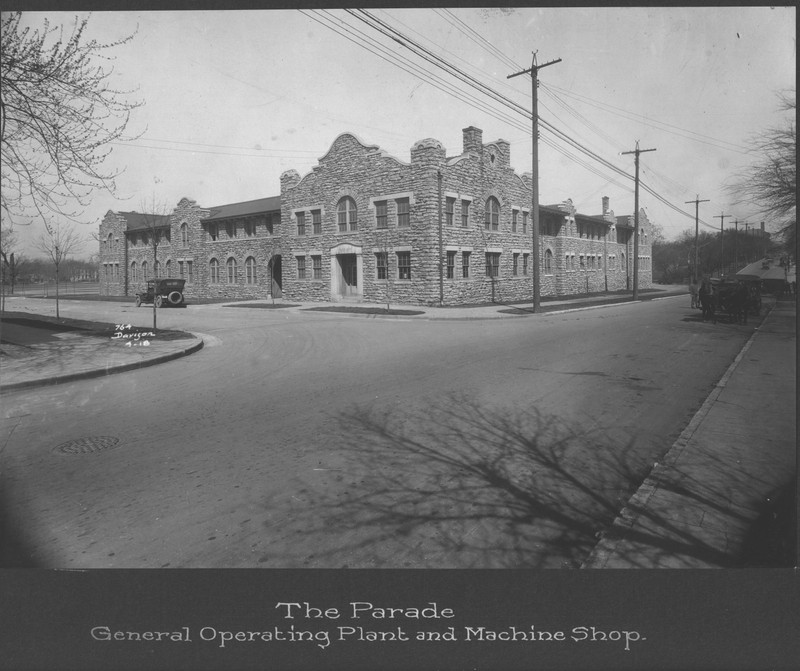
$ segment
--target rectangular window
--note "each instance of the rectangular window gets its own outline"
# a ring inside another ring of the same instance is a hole
[[[494,278],[499,276],[499,272],[500,254],[495,252],[490,253],[486,252],[486,276]]]
[[[405,280],[411,280],[411,257],[410,252],[397,252],[398,270],[398,279]]]
[[[305,212],[296,212],[297,232],[297,236],[303,236],[306,234],[305,219]]]
[[[296,257],[297,265],[297,273],[298,279],[306,279],[306,261],[304,256],[300,256]]]
[[[184,262],[182,261],[178,261],[179,275],[180,278],[184,278]]]
[[[379,229],[384,229],[388,228],[387,201],[379,201],[375,203],[376,211],[376,227]]]
[[[461,200],[461,226],[466,229],[469,225],[469,209],[470,201],[466,200]]]
[[[519,258],[519,253],[514,253],[512,257],[512,273],[513,277],[518,275]]]
[[[526,276],[528,275],[529,254],[523,254],[523,275]]]
[[[254,237],[256,234],[256,229],[255,222],[249,220],[244,222],[244,227],[245,235],[249,237]]]
[[[212,241],[217,241],[219,236],[218,225],[219,224],[213,223],[208,225],[208,232],[210,237]]]
[[[523,211],[522,216],[522,230],[523,234],[527,234],[528,220],[528,212]]]
[[[446,275],[447,279],[454,279],[455,273],[455,265],[456,251],[447,251],[446,268]]]
[[[322,233],[321,214],[321,210],[312,210],[312,226],[314,235],[319,235]]]
[[[236,222],[226,222],[226,229],[228,238],[235,238],[237,234],[236,227]]]
[[[455,198],[451,197],[447,197],[446,200],[445,210],[446,212],[446,226],[453,226],[454,222],[454,210]]]
[[[192,261],[186,261],[186,265],[187,281],[188,283],[192,283],[193,279]]]
[[[376,253],[377,273],[377,280],[388,280],[388,254],[384,252],[380,253]]]
[[[517,233],[518,211],[516,210],[512,210],[512,233]]]
[[[397,208],[398,227],[406,227],[410,226],[410,203],[409,198],[402,198],[396,200]]]
[[[322,257],[319,255],[312,255],[312,265],[313,279],[322,279]]]
[[[469,278],[470,274],[469,270],[470,264],[470,252],[462,252],[462,278]]]

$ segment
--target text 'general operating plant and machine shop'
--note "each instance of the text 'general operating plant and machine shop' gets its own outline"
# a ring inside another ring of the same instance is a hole
[[[380,606],[364,601],[352,601],[345,607],[321,607],[305,602],[278,602],[275,606],[280,622],[263,626],[230,628],[216,623],[192,627],[183,625],[159,629],[112,626],[105,624],[92,627],[90,633],[93,640],[100,642],[196,643],[213,645],[220,648],[266,643],[311,644],[326,649],[336,643],[457,642],[497,642],[513,644],[582,644],[591,643],[618,646],[629,652],[633,644],[644,641],[646,637],[636,630],[616,629],[582,623],[569,629],[552,629],[528,623],[486,626],[476,623],[468,625],[455,624],[456,614],[452,608],[441,607],[434,601],[421,606]]]

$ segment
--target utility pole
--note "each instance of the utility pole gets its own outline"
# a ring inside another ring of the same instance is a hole
[[[735,221],[734,247],[734,275],[737,271],[738,265],[738,217]]]
[[[720,278],[721,280],[724,273],[724,218],[732,216],[730,215],[726,215],[722,211],[720,216],[716,214],[714,218],[721,218],[721,231],[720,235],[721,245],[720,272]]]
[[[695,229],[694,252],[694,259],[693,282],[696,283],[698,279],[698,248],[699,226],[699,202],[711,202],[707,199],[703,200],[699,199],[699,193],[696,198],[694,201],[685,201],[686,204],[694,202],[696,206]]]
[[[538,100],[537,96],[538,82],[538,70],[561,61],[559,58],[540,65],[536,64],[536,52],[533,52],[531,68],[506,76],[512,78],[524,74],[530,73],[532,88],[532,203],[531,207],[532,225],[532,253],[533,302],[532,310],[535,314],[540,309],[540,265],[539,242],[539,204],[538,181]]]
[[[634,224],[635,228],[634,233],[633,273],[633,300],[638,300],[638,268],[639,264],[638,259],[639,223],[639,157],[640,153],[652,151],[656,151],[656,149],[650,149],[640,150],[638,139],[635,150],[621,153],[624,155],[631,154],[635,154],[635,201]]]

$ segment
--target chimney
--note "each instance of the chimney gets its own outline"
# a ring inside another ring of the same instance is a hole
[[[603,198],[602,196],[602,214],[604,215],[608,214],[609,210],[609,198],[608,196],[604,196]]]
[[[481,153],[483,145],[482,140],[482,129],[471,126],[463,129],[463,153]]]

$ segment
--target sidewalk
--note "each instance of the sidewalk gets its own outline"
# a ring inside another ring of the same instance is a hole
[[[748,545],[768,542],[768,537],[754,538],[760,516],[772,517],[770,506],[780,494],[796,493],[796,302],[789,300],[779,300],[662,461],[656,466],[592,552],[582,568],[715,568],[740,565],[736,559],[747,553]],[[796,527],[795,506],[788,506],[788,524]],[[794,547],[788,547],[789,556],[794,556]]]

